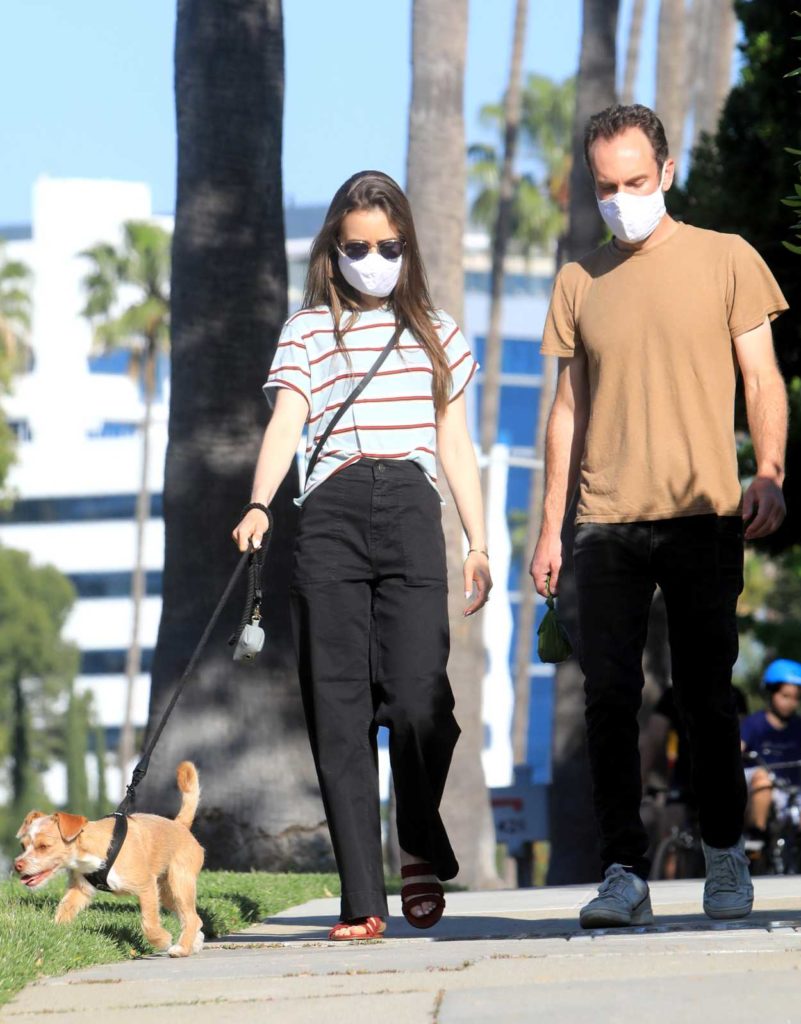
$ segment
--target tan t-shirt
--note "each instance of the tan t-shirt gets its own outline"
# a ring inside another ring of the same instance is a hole
[[[737,364],[732,340],[789,307],[774,278],[759,254],[741,237],[682,225],[654,248],[627,253],[610,242],[577,262],[564,265],[557,277],[543,335],[542,353],[570,359],[580,348],[586,353],[590,394],[590,416],[581,466],[577,522],[631,522],[709,513],[737,515],[741,506],[733,422]]]

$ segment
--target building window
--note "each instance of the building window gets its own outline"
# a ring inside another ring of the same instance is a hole
[[[130,596],[132,587],[132,572],[88,572],[67,574],[75,589],[79,598],[114,598]],[[145,572],[145,596],[160,596],[162,591],[163,573],[159,570]]]
[[[71,497],[20,499],[8,510],[0,510],[0,523],[10,524],[61,523],[101,520],[134,520],[136,512],[136,495],[132,494]],[[162,494],[150,495],[150,518],[160,518],[163,513]]]
[[[95,675],[124,674],[127,654],[126,649],[101,649],[82,651],[79,673],[83,675]],[[141,653],[141,671],[147,673],[151,671],[154,652],[152,648],[144,648]]]

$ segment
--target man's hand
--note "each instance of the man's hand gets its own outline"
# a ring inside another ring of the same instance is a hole
[[[543,532],[540,535],[529,570],[537,592],[543,597],[547,596],[547,580],[550,575],[550,590],[553,595],[557,594],[559,577],[563,560],[561,536]]]
[[[765,537],[775,532],[785,519],[786,513],[785,503],[781,487],[774,479],[764,476],[757,476],[745,492],[742,515],[746,526],[744,538],[749,541]]]

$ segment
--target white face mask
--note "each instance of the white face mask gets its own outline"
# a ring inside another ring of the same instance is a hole
[[[642,195],[620,192],[607,199],[596,199],[601,217],[616,237],[627,242],[636,243],[644,240],[652,234],[666,212],[663,188],[666,164],[663,168],[658,188],[652,194]]]
[[[395,287],[399,278],[403,257],[401,256],[394,260],[387,260],[377,252],[372,252],[360,260],[353,260],[340,252],[338,258],[339,269],[348,284],[361,293],[376,297],[388,297]]]

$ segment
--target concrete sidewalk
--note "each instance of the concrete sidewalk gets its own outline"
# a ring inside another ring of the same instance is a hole
[[[320,900],[289,910],[244,932],[207,945],[200,955],[181,961],[159,956],[84,970],[29,986],[3,1011],[2,1020],[14,1024],[51,1020],[56,1024],[81,1024],[100,1019],[111,1024],[247,1024],[279,1019],[284,1024],[309,1024],[327,1020],[375,1019],[385,1024],[462,1024],[493,1021],[515,1024],[547,1015],[548,1024],[647,1022],[651,1024],[801,1024],[801,877],[755,879],[756,910],[745,922],[712,923],[700,912],[702,882],[655,883],[651,890],[657,925],[641,929],[583,932],[577,926],[577,909],[595,892],[590,886],[449,895],[445,919],[431,932],[414,931],[400,916],[399,898],[391,898],[388,938],[366,944],[326,942],[327,931],[336,919],[338,900]]]

